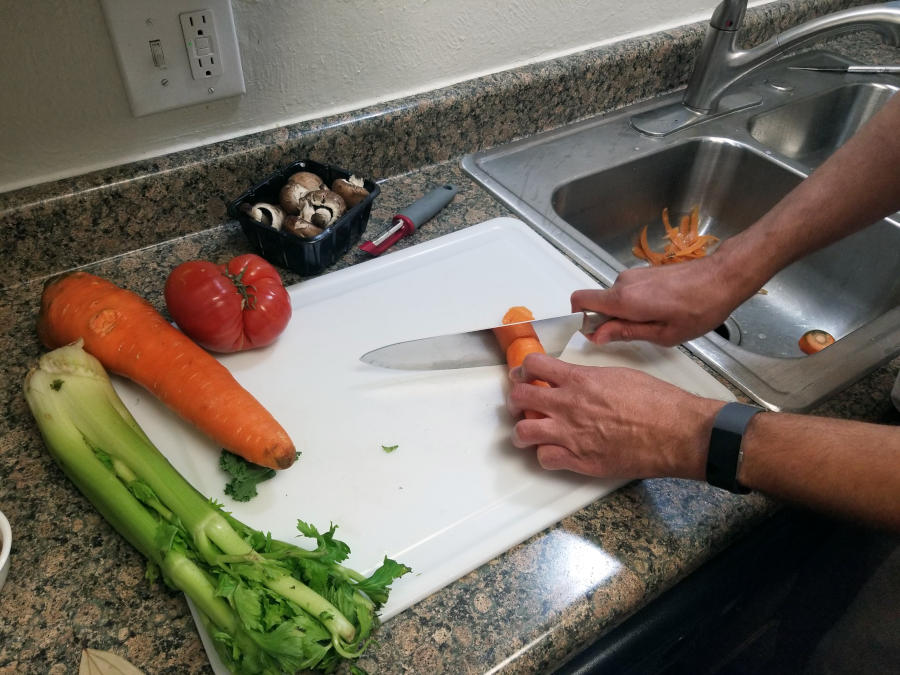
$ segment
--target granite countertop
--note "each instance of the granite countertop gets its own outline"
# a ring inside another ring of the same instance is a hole
[[[365,237],[373,236],[397,210],[437,184],[452,183],[460,187],[456,200],[427,225],[396,246],[397,250],[510,212],[460,171],[460,155],[682,86],[704,27],[697,25],[465,84],[433,95],[314,124],[304,124],[161,159],[0,196],[0,215],[4,229],[3,250],[11,267],[0,293],[4,381],[0,427],[0,507],[13,526],[12,568],[0,596],[0,673],[74,673],[83,647],[115,651],[148,673],[208,673],[208,662],[183,596],[144,579],[143,558],[113,531],[50,460],[20,393],[25,373],[43,351],[33,331],[43,282],[48,276],[79,266],[140,293],[161,310],[164,278],[177,263],[196,258],[221,261],[250,249],[238,225],[224,217],[225,201],[277,167],[304,155],[348,167],[372,167],[369,175],[384,176]],[[621,622],[772,515],[779,504],[761,495],[736,496],[699,483],[663,478],[632,483],[537,534],[383,624],[360,665],[374,673],[433,672],[547,672]],[[897,423],[888,395],[900,363],[896,359],[819,407],[815,414]],[[841,5],[833,2],[776,3],[748,14],[748,30],[761,34]],[[866,60],[883,53],[881,42],[861,39],[846,44],[848,52]],[[331,269],[347,267],[367,258],[354,248]],[[203,196],[188,204],[179,201],[179,189]],[[529,95],[545,102],[538,113],[527,103]],[[303,282],[299,276],[285,271],[285,284]]]

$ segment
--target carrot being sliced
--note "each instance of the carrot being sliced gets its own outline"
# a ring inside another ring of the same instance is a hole
[[[521,306],[513,306],[507,311],[502,320],[501,323],[505,325],[519,322],[535,320],[533,314],[527,307]]]
[[[514,368],[520,366],[527,355],[534,353],[546,353],[538,338],[523,337],[513,341],[507,349],[506,354],[507,362],[510,368]]]
[[[533,321],[534,317],[532,312],[525,307],[517,306],[509,309],[502,319],[504,326],[495,328],[494,333],[505,355],[510,345],[519,338],[530,338],[537,339],[537,336],[531,324],[520,324],[519,322]],[[519,324],[509,326],[506,324]]]
[[[507,362],[510,369],[520,366],[529,353],[546,353],[536,333],[530,323],[523,326],[498,327],[494,329],[494,333],[505,353]],[[507,311],[503,318],[502,324],[507,324],[534,320],[533,313],[524,306],[516,306]],[[526,419],[541,419],[543,415],[533,411],[526,410],[524,414]],[[530,384],[546,387],[550,386],[547,382],[540,380],[532,380]]]
[[[84,349],[98,359],[106,369],[129,378],[147,389],[175,412],[212,438],[219,445],[253,463],[275,469],[288,468],[296,458],[295,446],[284,429],[256,399],[236,381],[227,368],[168,322],[153,306],[141,297],[102,278],[83,272],[75,272],[45,286],[38,323],[38,336],[46,347],[53,349],[84,339]]]

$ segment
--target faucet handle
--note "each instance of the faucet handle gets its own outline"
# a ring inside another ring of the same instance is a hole
[[[715,9],[710,22],[710,26],[715,29],[727,31],[737,31],[742,24],[747,6],[747,0],[723,0]]]

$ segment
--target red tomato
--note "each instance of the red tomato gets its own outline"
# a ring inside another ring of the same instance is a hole
[[[211,351],[228,353],[269,345],[283,332],[292,314],[289,296],[276,269],[261,257],[252,253],[234,257],[226,266],[204,261],[189,261],[177,266],[170,274],[165,285],[165,300],[170,315],[183,332],[203,347]]]

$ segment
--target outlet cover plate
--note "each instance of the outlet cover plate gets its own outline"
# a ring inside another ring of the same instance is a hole
[[[101,0],[104,15],[117,58],[132,112],[136,117],[242,94],[246,92],[231,4],[230,0],[201,0],[194,2],[179,0]],[[207,10],[214,21],[215,54],[218,61],[212,75],[198,78],[192,66],[180,17],[183,14]]]

